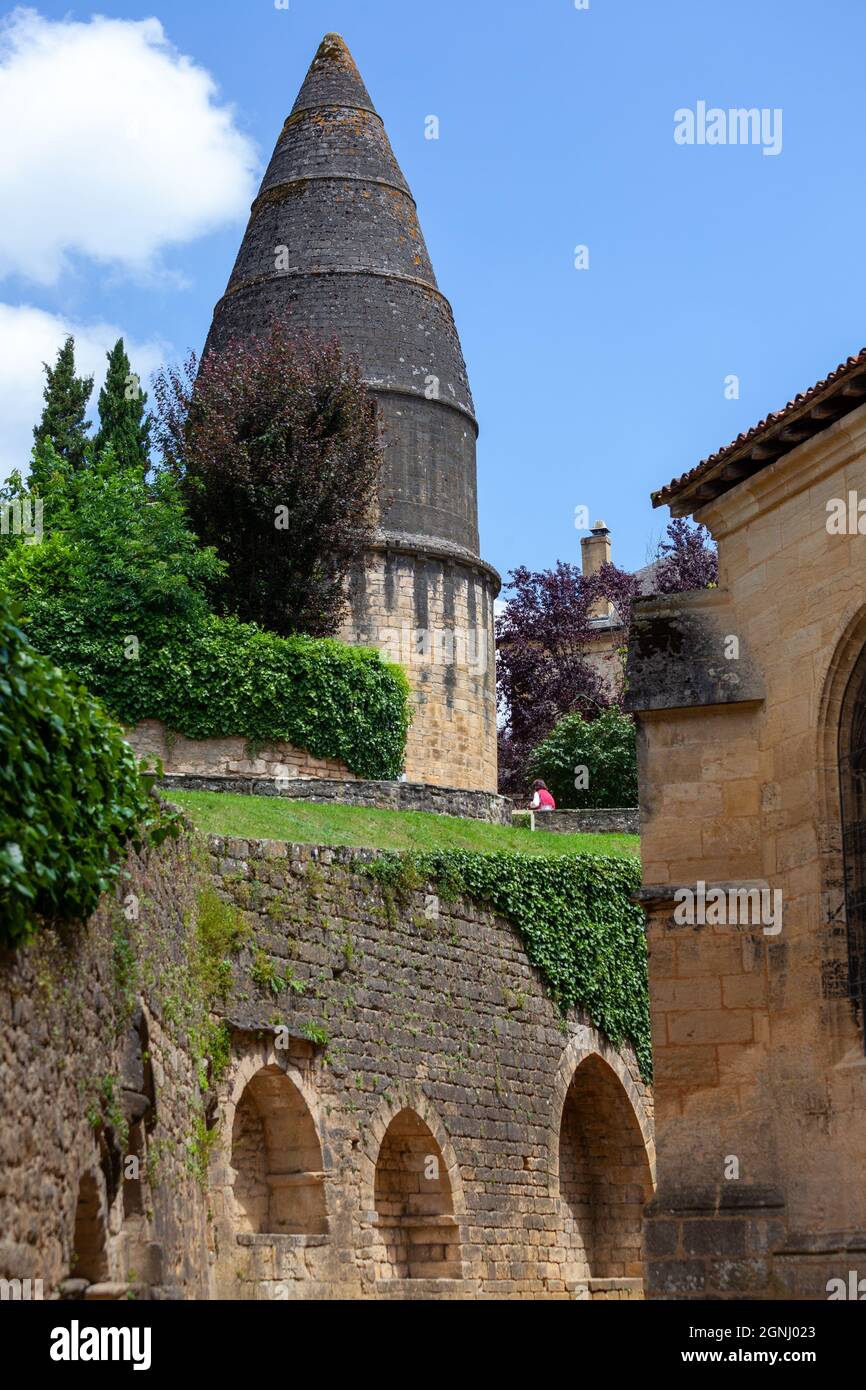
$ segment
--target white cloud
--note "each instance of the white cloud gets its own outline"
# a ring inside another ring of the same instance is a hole
[[[42,285],[57,284],[74,253],[142,275],[159,269],[159,253],[169,244],[189,241],[245,213],[253,195],[257,155],[251,140],[237,129],[232,108],[216,104],[216,86],[210,74],[173,48],[157,18],[136,22],[95,17],[88,22],[48,21],[29,8],[18,8],[0,26],[0,276],[16,272]]]
[[[170,345],[153,340],[140,343],[131,340],[115,325],[104,323],[77,325],[61,317],[30,306],[0,305],[0,479],[4,479],[17,467],[26,478],[33,441],[32,431],[41,416],[45,378],[43,361],[53,365],[59,348],[70,332],[75,338],[77,375],[95,375],[94,391],[88,413],[95,425],[98,421],[97,398],[107,365],[105,355],[119,337],[123,337],[133,371],[138,374],[145,390],[152,372],[171,357]]]

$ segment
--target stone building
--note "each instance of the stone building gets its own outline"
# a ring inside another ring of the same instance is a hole
[[[280,136],[258,194],[225,294],[217,305],[205,352],[259,331],[276,318],[321,337],[335,336],[361,363],[366,382],[382,409],[385,451],[382,496],[386,501],[375,551],[350,581],[350,615],[341,636],[349,642],[378,647],[407,668],[415,714],[407,748],[406,773],[409,781],[489,791],[497,790],[493,605],[500,577],[480,559],[476,499],[476,418],[462,352],[449,303],[438,287],[413,199],[368,92],[341,37],[329,34],[322,42]]]
[[[718,589],[639,601],[630,651],[628,705],[638,715],[643,875],[650,948],[659,1183],[646,1228],[650,1294],[665,1297],[851,1297],[866,1273],[866,1058],[864,1050],[864,914],[866,875],[863,775],[866,740],[866,439],[866,351],[655,495],[654,503],[707,525],[719,545]]]
[[[611,696],[617,695],[622,685],[623,660],[627,639],[626,630],[613,605],[608,600],[599,600],[590,621],[592,631],[591,640],[585,653],[585,660],[600,678]],[[612,563],[612,546],[611,533],[604,520],[597,520],[587,536],[581,537],[581,569],[584,576],[596,574],[604,565]],[[654,592],[655,577],[658,566],[657,560],[634,572],[640,595],[648,595]]]

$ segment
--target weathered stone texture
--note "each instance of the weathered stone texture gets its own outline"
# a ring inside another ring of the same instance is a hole
[[[498,588],[485,568],[442,557],[423,558],[402,550],[374,555],[370,567],[354,575],[350,586],[351,612],[340,636],[356,644],[378,646],[389,659],[401,663],[409,679],[413,718],[407,737],[406,774],[410,782],[496,792],[497,776],[493,602]]]
[[[4,1096],[0,1135],[0,1278],[40,1278],[47,1298],[65,1283],[88,1298],[203,1297],[208,1289],[205,1195],[188,1171],[188,1144],[194,1139],[196,1082],[171,985],[185,942],[184,913],[193,912],[197,890],[186,842],[145,858],[131,857],[118,897],[106,897],[90,923],[58,934],[45,928],[32,947],[0,956],[0,1087]],[[150,968],[143,995],[127,979],[141,933],[147,933]],[[138,1177],[127,1167],[130,1154],[141,1163]],[[139,922],[128,922],[123,911],[140,911]]]
[[[223,792],[275,797],[324,803],[335,803],[389,810],[413,811],[477,819],[500,825],[511,825],[512,805],[509,799],[496,794],[398,781],[351,781],[303,779],[294,780],[274,779],[270,781],[238,776],[209,776],[173,775],[164,777],[161,785],[169,794],[173,788],[186,790]]]
[[[254,942],[241,958],[235,989],[226,1007],[233,1026],[235,1066],[220,1094],[221,1138],[211,1168],[218,1293],[246,1297],[393,1296],[634,1297],[641,1289],[641,1209],[652,1187],[651,1100],[629,1049],[613,1050],[581,1015],[560,1020],[512,925],[466,902],[444,903],[427,885],[392,903],[358,866],[375,853],[209,838],[212,871],[218,887],[254,924]],[[327,1217],[327,1238],[301,1230],[305,1217],[250,1242],[238,1203],[238,1155],[247,1141],[238,1120],[250,1087],[265,1073],[285,1088],[260,1108],[267,1129],[302,1097],[315,1125],[321,1154],[305,1158],[304,1190],[322,1186]],[[255,953],[264,951],[281,986],[276,996]]]
[[[167,730],[159,720],[147,719],[125,732],[126,740],[140,758],[161,761],[165,773],[185,777],[202,777],[211,776],[242,779],[334,780],[343,783],[354,780],[355,776],[340,760],[316,758],[307,751],[281,741],[270,742],[252,749],[243,737],[233,737],[193,740]]]
[[[641,1213],[653,1184],[652,1104],[630,1048],[614,1049],[581,1014],[560,1018],[512,925],[467,902],[445,902],[430,885],[382,890],[361,868],[377,854],[211,837],[205,850],[186,841],[129,864],[128,878],[88,924],[60,939],[50,932],[0,966],[0,1077],[5,1099],[0,1134],[0,1277],[43,1280],[46,1296],[295,1299],[323,1298],[632,1298],[642,1296]],[[205,1073],[206,1095],[199,1095],[204,1014],[191,983],[198,915],[219,900],[242,935],[210,1023],[227,1022],[230,1049],[221,1078]]]
[[[626,677],[625,709],[632,710],[678,709],[762,700],[764,690],[759,668],[735,627],[734,615],[729,608],[728,595],[715,588],[692,593],[641,598],[634,603]],[[729,641],[736,638],[736,649]]]
[[[839,759],[851,723],[845,696],[866,642],[866,537],[828,532],[828,501],[866,494],[866,408],[861,407],[695,513],[719,541],[720,591],[667,599],[667,632],[679,632],[683,643],[673,671],[656,679],[649,650],[632,652],[630,703],[638,711],[644,901],[647,905],[659,1147],[659,1189],[648,1224],[650,1290],[660,1297],[827,1297],[827,1281],[866,1265],[866,1076],[862,1017],[848,957],[841,833]],[[751,915],[732,925],[674,921],[674,891],[700,882],[727,888],[761,883],[782,895],[781,931]],[[733,635],[749,659],[738,683],[725,678],[724,644]],[[699,626],[694,672],[686,671],[692,637]]]
[[[640,833],[639,811],[635,808],[590,808],[586,809],[568,809],[534,813],[534,830],[558,833],[610,833],[636,835]]]

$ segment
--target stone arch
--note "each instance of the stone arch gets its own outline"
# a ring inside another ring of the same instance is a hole
[[[220,1086],[222,1126],[231,1129],[236,1108],[250,1080],[264,1067],[275,1066],[284,1072],[300,1092],[313,1118],[318,1135],[322,1132],[317,1093],[309,1078],[309,1065],[315,1053],[315,1047],[304,1040],[291,1037],[287,1049],[277,1048],[271,1039],[260,1040],[243,1048],[243,1052],[232,1067],[227,1078]]]
[[[643,1210],[655,1187],[655,1152],[651,1120],[643,1097],[621,1055],[603,1041],[595,1030],[583,1029],[566,1050],[556,1076],[551,1133],[551,1191],[562,1221],[562,1242],[566,1252],[565,1277],[568,1282],[590,1285],[597,1280],[640,1280],[643,1276],[642,1244]]]
[[[92,1284],[104,1282],[108,1278],[107,1217],[104,1194],[101,1184],[93,1171],[87,1171],[80,1178],[74,1219],[73,1250],[71,1264],[71,1278]]]
[[[862,1047],[866,1015],[866,913],[861,905],[866,889],[866,607],[859,606],[847,612],[842,633],[829,662],[819,701],[817,727],[817,758],[821,822],[818,828],[823,888],[826,911],[824,925],[832,929],[824,934],[822,957],[822,983],[824,996],[832,1004],[829,1013],[834,1022],[833,1031],[847,1038],[856,1026]]]
[[[238,1069],[232,1105],[231,1154],[232,1192],[237,1231],[255,1234],[324,1235],[328,1228],[325,1198],[322,1149],[315,1120],[296,1076],[273,1060],[252,1069],[243,1065]]]
[[[418,1090],[406,1088],[375,1117],[362,1158],[362,1181],[375,1241],[373,1256],[377,1280],[462,1278],[465,1205],[462,1179],[450,1140],[432,1106]]]

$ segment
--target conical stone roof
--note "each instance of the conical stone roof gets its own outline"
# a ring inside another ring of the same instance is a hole
[[[265,330],[274,317],[321,337],[337,335],[345,350],[360,358],[365,379],[382,403],[386,449],[383,497],[391,498],[383,519],[384,531],[404,540],[431,538],[473,555],[478,553],[475,466],[476,419],[464,361],[449,303],[439,291],[411,193],[353,59],[341,37],[328,34],[320,46],[270,159],[224,298],[217,305],[205,352]]]
[[[341,36],[333,33],[325,36],[314,58],[292,110],[292,116],[302,110],[341,106],[353,109],[365,109],[376,115],[375,109],[353,58]]]

